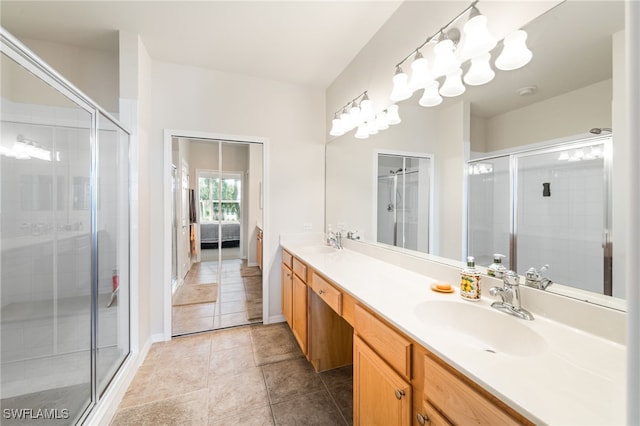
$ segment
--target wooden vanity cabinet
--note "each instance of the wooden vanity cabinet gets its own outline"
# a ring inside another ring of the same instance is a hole
[[[282,308],[283,316],[291,329],[293,325],[293,286],[292,255],[283,249],[282,253],[281,276],[282,290],[281,288],[282,302]]]
[[[357,336],[354,336],[354,425],[358,426],[381,425],[379,426],[395,425],[402,426],[411,424],[411,409],[412,389],[410,384],[390,367],[382,358]]]
[[[412,421],[412,408],[413,388],[411,384],[411,357],[412,343],[407,339],[361,306],[356,304],[354,310],[355,331],[354,344],[354,425],[410,425]]]
[[[263,266],[263,232],[261,228],[257,226],[256,227],[256,256],[259,268],[262,272]]]
[[[306,355],[308,354],[308,335],[307,331],[308,323],[307,321],[308,309],[307,274],[307,266],[293,256],[293,274],[292,297],[292,331],[301,348],[302,352]]]
[[[518,425],[531,425],[532,423],[497,399],[441,360],[431,354],[427,354],[423,359],[424,365],[424,377],[423,406],[425,418],[433,425],[445,424]]]

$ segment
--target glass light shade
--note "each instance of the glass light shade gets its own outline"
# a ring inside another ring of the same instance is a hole
[[[352,121],[352,122],[357,123],[360,121],[360,109],[358,105],[357,105],[355,101],[353,101],[349,110],[349,114]]]
[[[397,67],[396,72],[393,78],[394,85],[390,97],[390,99],[395,102],[405,100],[411,97],[413,93],[409,86],[408,81],[408,75],[402,71],[401,67]]]
[[[426,107],[432,107],[441,104],[443,100],[438,91],[438,87],[439,85],[437,81],[433,81],[429,86],[425,88],[423,95],[419,101],[419,105]]]
[[[369,133],[368,132],[365,124],[364,123],[359,126],[358,125],[358,129],[355,134],[355,137],[359,139],[365,139],[369,137]]]
[[[370,136],[378,133],[378,129],[375,121],[371,120],[373,121],[366,122],[366,129]]]
[[[495,77],[495,73],[491,67],[490,62],[490,53],[485,53],[481,55],[472,58],[470,67],[464,77],[464,82],[469,85],[476,86],[485,84],[491,81]]]
[[[389,128],[389,124],[387,122],[387,114],[383,111],[376,115],[375,120],[378,130],[385,130]]]
[[[340,136],[344,134],[344,130],[342,126],[342,120],[336,117],[332,121],[332,127],[330,131],[330,135],[335,136]]]
[[[569,155],[567,151],[563,151],[558,158],[559,161],[565,161],[569,160]]]
[[[465,92],[466,89],[464,85],[461,80],[462,70],[458,68],[457,70],[452,73],[448,74],[445,81],[440,89],[439,93],[443,96],[448,97],[453,97],[458,96]]]
[[[429,66],[428,60],[418,51],[415,56],[415,58],[411,65],[412,71],[411,79],[409,85],[411,90],[414,91],[425,88],[431,79],[430,77]]]
[[[360,103],[360,116],[363,120],[368,121],[374,119],[374,115],[372,105],[372,101],[369,99],[367,94],[365,93]]]
[[[464,44],[461,55],[465,59],[475,57],[488,52],[494,48],[497,43],[497,39],[490,34],[487,28],[487,17],[483,15],[478,14],[467,21],[463,27],[463,31],[465,35]]]
[[[432,72],[432,77],[436,78],[443,75],[447,75],[453,72],[460,67],[460,63],[454,53],[454,45],[452,40],[445,39],[437,43],[434,49],[434,55],[435,57]]]
[[[532,58],[532,53],[526,45],[527,33],[522,30],[517,30],[505,37],[503,50],[500,55],[496,60],[495,65],[498,69],[507,71],[520,68],[528,63]]]
[[[401,120],[399,116],[399,109],[398,105],[394,104],[393,104],[388,107],[387,108],[387,114],[386,112],[387,123],[390,125],[400,124]]]

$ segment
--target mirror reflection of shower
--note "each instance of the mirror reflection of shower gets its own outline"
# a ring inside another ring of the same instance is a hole
[[[390,153],[378,153],[377,170],[377,242],[429,253],[429,234],[431,182],[431,161],[430,157],[412,156]]]

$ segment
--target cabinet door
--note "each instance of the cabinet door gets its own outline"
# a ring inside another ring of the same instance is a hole
[[[411,405],[412,401],[411,386],[361,340],[355,335],[354,340],[354,424],[363,426],[376,425],[384,426],[391,425],[411,425]]]
[[[307,286],[298,276],[294,274],[293,277],[292,317],[292,330],[304,354],[307,354],[307,309],[308,303]]]
[[[291,270],[284,264],[282,264],[282,275],[282,311],[285,318],[290,327],[293,327],[292,317],[293,285],[293,274]]]
[[[263,257],[262,253],[263,243],[262,236],[258,234],[258,237],[256,241],[256,255],[259,268],[261,271],[263,268],[263,261],[262,257]]]

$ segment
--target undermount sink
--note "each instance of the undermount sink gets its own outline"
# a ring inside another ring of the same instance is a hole
[[[415,309],[416,316],[425,324],[437,332],[442,332],[445,338],[454,339],[461,345],[474,349],[492,353],[516,356],[533,356],[538,355],[547,350],[547,343],[541,335],[527,326],[523,320],[502,313],[485,306],[476,305],[471,302],[435,301],[427,301],[418,305]]]
[[[328,254],[335,253],[339,252],[339,250],[335,248],[330,246],[320,245],[315,245],[311,246],[306,246],[301,249],[303,251],[308,254]]]

